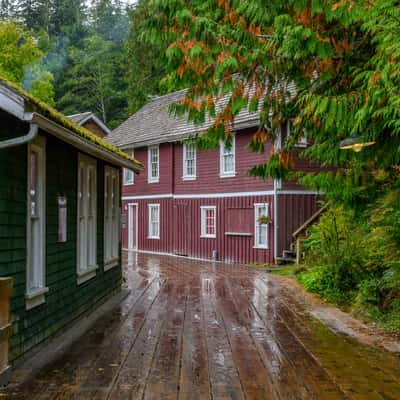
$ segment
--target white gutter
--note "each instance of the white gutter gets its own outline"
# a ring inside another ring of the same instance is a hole
[[[31,141],[37,136],[38,132],[38,125],[32,123],[31,122],[30,127],[28,134],[19,137],[6,140],[0,142],[0,149],[8,148],[13,147],[27,143]]]
[[[32,122],[40,126],[44,130],[63,141],[72,145],[91,155],[102,159],[113,164],[132,170],[137,173],[141,172],[144,169],[135,163],[128,160],[96,144],[91,142],[75,133],[67,129],[45,117],[40,114],[33,113]]]

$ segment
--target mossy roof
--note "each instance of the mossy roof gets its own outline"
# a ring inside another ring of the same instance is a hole
[[[7,80],[0,76],[0,84],[5,85],[22,96],[26,100],[34,106],[40,114],[61,126],[102,148],[117,155],[122,158],[134,163],[142,169],[143,164],[104,140],[94,134],[87,129],[77,124],[55,109],[35,97],[31,94],[14,83]]]

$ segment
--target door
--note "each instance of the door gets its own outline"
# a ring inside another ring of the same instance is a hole
[[[187,256],[188,254],[189,233],[188,228],[188,218],[189,216],[188,211],[188,207],[187,203],[179,203],[174,206],[175,216],[175,233],[174,237],[175,245],[174,243],[175,254],[180,255]]]
[[[136,204],[129,204],[128,207],[128,249],[131,250],[137,250],[138,234],[138,205]]]

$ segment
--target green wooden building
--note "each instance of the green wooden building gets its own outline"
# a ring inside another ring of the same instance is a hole
[[[119,232],[120,202],[120,183],[121,169],[126,168],[138,172],[142,169],[141,164],[31,96],[20,88],[0,79],[0,277],[10,277],[13,281],[11,301],[11,328],[0,327],[0,353],[8,346],[9,350],[8,358],[11,365],[56,334],[79,322],[80,316],[90,313],[120,290],[122,278]]]

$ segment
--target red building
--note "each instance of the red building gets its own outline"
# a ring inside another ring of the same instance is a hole
[[[188,139],[199,131],[199,127],[187,123],[185,119],[176,118],[168,114],[168,106],[182,98],[184,90],[154,99],[112,132],[106,139],[131,154],[145,165],[145,172],[137,176],[130,171],[125,170],[122,191],[122,242],[124,248],[141,251],[173,254],[205,259],[213,259],[236,262],[271,262],[290,246],[292,233],[318,209],[318,194],[305,190],[294,182],[282,183],[271,179],[266,182],[259,178],[247,176],[251,167],[266,161],[271,149],[268,145],[264,154],[251,153],[246,147],[252,134],[258,127],[258,115],[243,110],[235,120],[235,138],[230,149],[222,143],[219,149],[207,151],[198,148]],[[311,168],[306,161],[302,161],[301,169]]]

